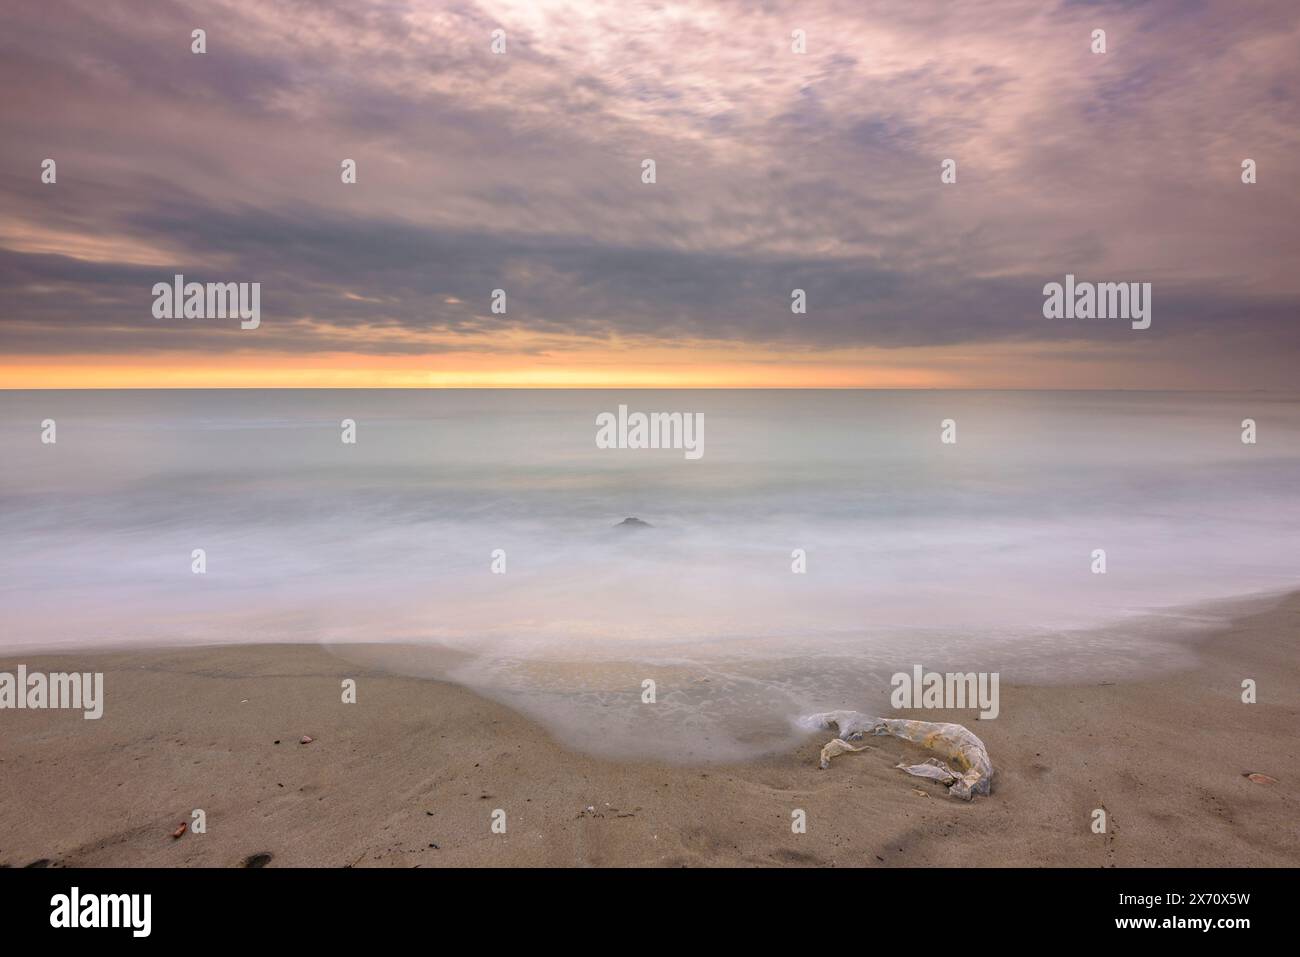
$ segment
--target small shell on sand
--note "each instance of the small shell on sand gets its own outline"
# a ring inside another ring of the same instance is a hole
[[[1268,775],[1256,772],[1247,772],[1242,775],[1254,783],[1259,784],[1274,784],[1278,783],[1276,779]]]
[[[306,745],[312,743],[314,739],[310,736],[304,735],[300,740],[300,744]]]

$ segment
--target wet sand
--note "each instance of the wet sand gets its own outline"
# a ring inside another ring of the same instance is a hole
[[[1295,786],[1300,738],[1300,596],[1294,596],[1243,617],[1197,644],[1198,667],[1141,682],[1002,688],[999,718],[974,722],[974,712],[908,711],[906,717],[964,722],[984,740],[996,770],[993,795],[967,803],[948,798],[943,787],[904,775],[894,764],[925,755],[891,738],[874,739],[868,752],[841,756],[825,772],[816,766],[825,731],[784,753],[741,764],[689,766],[596,758],[564,748],[531,720],[456,685],[360,667],[321,647],[283,644],[0,658],[0,671],[103,671],[106,693],[104,718],[87,721],[76,711],[0,710],[0,866],[237,866],[256,855],[270,855],[268,866],[926,866],[1300,866],[1300,803]],[[205,811],[207,832],[170,836],[196,807]],[[357,679],[358,703],[341,702],[340,680]],[[1258,704],[1241,703],[1242,679],[1258,682]],[[1090,829],[1096,808],[1106,809],[1107,833]],[[794,810],[806,812],[806,834],[790,830]],[[491,831],[496,810],[505,811],[505,834]],[[1246,772],[1270,774],[1277,784],[1254,784]]]

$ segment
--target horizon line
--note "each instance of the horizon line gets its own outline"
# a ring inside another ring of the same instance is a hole
[[[815,391],[838,392],[878,391],[889,392],[1118,392],[1145,393],[1239,393],[1294,394],[1300,391],[1269,388],[1135,388],[1109,387],[1041,387],[863,386],[658,386],[636,385],[623,386],[605,385],[494,385],[487,386],[429,385],[366,386],[361,385],[302,386],[257,385],[253,386],[48,386],[16,387],[0,386],[0,392],[57,392],[74,391],[99,392],[242,391],[727,391]]]

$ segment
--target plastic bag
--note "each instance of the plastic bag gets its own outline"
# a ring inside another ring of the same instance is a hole
[[[974,794],[990,794],[993,768],[983,742],[965,727],[957,724],[880,717],[852,711],[836,711],[809,716],[805,722],[819,728],[837,727],[838,736],[821,749],[820,766],[825,770],[832,758],[844,753],[864,750],[868,746],[854,747],[847,743],[867,735],[889,735],[915,743],[948,759],[954,767],[932,757],[922,764],[896,766],[909,774],[935,780],[948,785],[950,795],[969,801]]]

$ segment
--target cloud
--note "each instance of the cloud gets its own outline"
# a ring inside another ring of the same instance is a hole
[[[1292,54],[1300,39],[1300,9],[1289,3],[1044,4],[1031,0],[978,3],[529,3],[244,3],[164,5],[143,18],[130,2],[58,2],[12,12],[0,46],[0,81],[7,91],[0,196],[9,217],[0,229],[0,347],[17,354],[247,350],[249,340],[215,325],[163,325],[149,315],[151,285],[178,272],[196,280],[261,281],[264,317],[257,347],[304,354],[342,349],[378,355],[455,348],[455,339],[525,331],[548,338],[710,339],[805,349],[942,347],[1085,340],[1192,368],[1235,361],[1247,383],[1252,361],[1296,347],[1299,110]],[[1041,319],[1042,284],[1070,273],[1097,280],[1153,281],[1157,314],[1145,339],[1104,324],[1064,327]],[[507,289],[509,313],[496,317],[486,308],[492,288]],[[790,289],[808,290],[809,315],[790,315]],[[38,182],[43,157],[58,159],[58,185]],[[1259,184],[1240,184],[1240,161],[1258,160]],[[208,30],[208,54],[189,53],[192,28]],[[358,184],[339,182],[344,157],[358,161]],[[1089,52],[1093,28],[1107,29],[1108,53]],[[939,183],[942,159],[957,160],[957,184]],[[490,32],[506,29],[507,55],[490,53]],[[659,182],[641,184],[640,163],[655,158]],[[791,30],[806,30],[808,54],[790,52]]]

